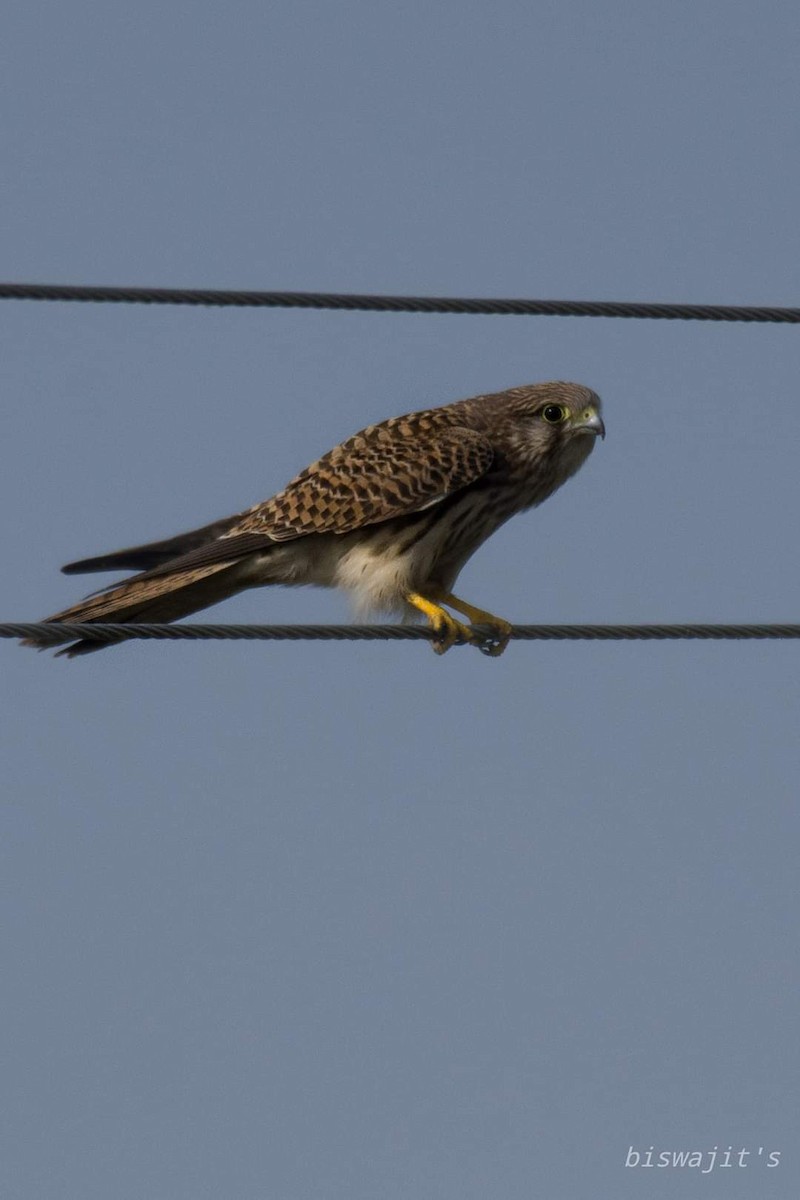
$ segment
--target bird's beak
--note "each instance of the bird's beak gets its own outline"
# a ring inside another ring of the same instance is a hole
[[[605,427],[602,418],[594,407],[589,407],[582,412],[574,424],[575,431],[584,431],[605,438]]]

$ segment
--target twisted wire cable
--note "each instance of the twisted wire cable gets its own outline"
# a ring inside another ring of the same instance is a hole
[[[462,314],[575,316],[800,324],[800,308],[791,307],[604,301],[401,296],[282,291],[94,286],[17,283],[0,283],[0,299],[197,306],[291,308],[355,311]]]
[[[35,638],[41,645],[56,646],[79,639],[108,643],[138,639],[155,640],[364,641],[432,640],[430,628],[420,625],[340,625],[334,624],[316,625],[166,624],[16,622],[0,624],[0,638]],[[800,624],[527,624],[514,626],[510,639],[522,641],[560,641],[773,640],[800,639]]]

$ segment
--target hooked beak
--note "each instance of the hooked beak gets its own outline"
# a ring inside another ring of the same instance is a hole
[[[597,410],[592,407],[585,410],[575,422],[574,427],[576,431],[585,431],[599,436],[604,439],[605,437],[605,427],[602,419]]]

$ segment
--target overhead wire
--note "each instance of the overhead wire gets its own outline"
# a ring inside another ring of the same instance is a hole
[[[734,322],[800,324],[800,307],[753,306],[625,301],[603,301],[443,297],[310,292],[74,285],[18,283],[0,283],[0,299],[158,305],[322,309],[343,311],[437,313],[461,315],[573,316]]]
[[[188,623],[162,624],[114,623],[13,622],[0,624],[0,638],[31,638],[45,646],[56,646],[79,639],[111,644],[123,640],[159,640],[294,641],[367,641],[433,640],[434,635],[428,627],[410,624],[321,625],[205,624]],[[800,624],[526,624],[513,626],[510,638],[519,641],[639,641],[691,640],[775,640],[800,639]]]

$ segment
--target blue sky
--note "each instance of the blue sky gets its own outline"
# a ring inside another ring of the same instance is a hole
[[[464,648],[439,659],[423,644],[132,644],[69,664],[2,644],[2,1089],[6,1115],[0,1189],[6,1198],[432,1198],[650,1196],[796,1197],[797,1029],[798,650],[794,644],[515,644],[496,662]],[[285,4],[53,5],[10,5],[2,33],[1,275],[20,281],[797,304],[798,108],[796,5],[579,3]],[[80,597],[82,582],[58,575],[65,561],[185,529],[263,499],[321,452],[371,420],[537,379],[575,378],[603,395],[608,436],[576,479],[544,506],[504,527],[462,572],[461,592],[513,621],[789,621],[797,619],[798,342],[795,329],[640,321],[193,310],[4,302],[0,315],[5,380],[2,499],[5,619],[35,619]],[[210,620],[346,621],[346,602],[329,592],[252,591],[211,611]],[[697,1173],[624,1167],[628,1149],[705,1149],[750,1149],[748,1167]]]

